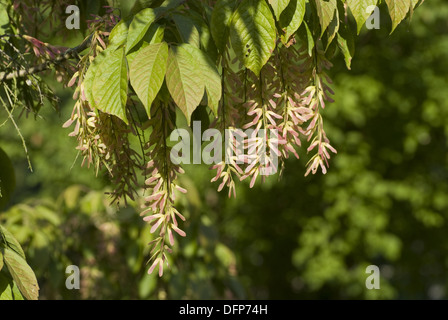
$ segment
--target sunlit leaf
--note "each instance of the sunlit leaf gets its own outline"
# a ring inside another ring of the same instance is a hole
[[[346,2],[356,21],[357,25],[357,33],[359,34],[360,31],[372,12],[366,10],[371,6],[375,6],[377,4],[378,0],[347,0]]]
[[[385,0],[386,3],[388,7],[390,16],[392,21],[392,26],[391,33],[393,32],[398,25],[406,16],[409,10],[411,5],[411,1],[409,0]]]
[[[200,46],[200,35],[192,19],[186,16],[178,14],[174,14],[173,19],[176,25],[178,31],[184,43],[188,43],[195,46],[199,48]]]
[[[0,225],[0,244],[2,243],[6,246],[4,247],[11,249],[24,259],[26,259],[25,254],[20,244],[12,234],[5,228]]]
[[[351,69],[351,62],[354,55],[355,48],[353,36],[349,29],[347,25],[344,25],[344,27],[340,29],[340,30],[337,35],[337,39],[338,45],[341,51],[344,56],[345,62],[348,69]]]
[[[285,33],[282,37],[284,43],[288,42],[289,38],[296,32],[302,23],[305,13],[305,8],[306,0],[291,0],[289,4],[281,14],[279,23],[281,28],[283,29]]]
[[[221,88],[220,77],[211,59],[201,50],[189,44],[183,44],[176,47],[172,47],[169,54],[166,76],[166,81],[168,89],[175,102],[185,115],[189,124],[192,113],[200,103],[204,94],[204,88],[207,92],[209,107],[216,113],[221,94]]]
[[[280,19],[281,14],[289,4],[290,0],[268,0],[268,1],[272,8],[275,16],[278,22]]]
[[[150,110],[152,103],[156,97],[163,83],[166,71],[168,55],[168,45],[164,42],[160,43],[152,44],[140,50],[130,66],[130,82],[146,109],[149,118],[150,115]]]
[[[15,252],[6,248],[3,252],[4,256],[4,260],[7,267],[10,273],[22,294],[29,300],[37,300],[39,295],[39,288],[36,277],[32,269],[22,257]]]
[[[126,53],[128,53],[144,36],[148,30],[150,26],[154,21],[156,17],[155,11],[151,8],[146,8],[135,15],[129,27],[127,36]]]
[[[124,49],[118,49],[110,54],[103,60],[99,66],[93,82],[92,95],[95,102],[95,106],[102,111],[116,116],[128,123],[126,116],[126,106],[128,85],[126,59],[125,61]]]
[[[319,18],[321,28],[321,32],[320,36],[321,38],[327,28],[329,26],[333,19],[337,19],[337,1],[335,0],[314,0],[316,5],[317,13],[317,14]]]
[[[240,3],[233,16],[230,28],[230,34],[233,47],[238,57],[248,69],[259,75],[261,69],[269,59],[275,47],[276,41],[276,31],[274,18],[267,3],[263,0],[247,0]]]

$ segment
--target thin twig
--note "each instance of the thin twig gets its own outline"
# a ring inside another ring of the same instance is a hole
[[[5,80],[10,80],[14,78],[21,78],[26,76],[44,71],[50,68],[51,64],[57,64],[73,58],[77,56],[81,52],[88,48],[92,39],[93,33],[83,41],[79,46],[69,49],[62,54],[58,56],[53,60],[49,60],[39,65],[26,69],[15,71],[9,73],[3,72],[0,73],[0,83]]]

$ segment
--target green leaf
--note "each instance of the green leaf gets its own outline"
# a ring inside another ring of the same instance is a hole
[[[378,0],[347,0],[346,2],[352,13],[354,17],[357,24],[357,33],[359,34],[362,27],[370,16],[372,12],[368,12],[367,9],[369,6],[373,6],[377,5]]]
[[[3,259],[3,255],[0,249],[0,272],[2,269],[4,264]]]
[[[156,18],[156,14],[153,8],[148,8],[141,11],[135,15],[129,27],[127,38],[126,53],[127,53],[136,45],[137,45],[144,36],[153,22]]]
[[[110,51],[109,49],[98,54],[91,63],[86,73],[82,86],[85,93],[86,98],[92,108],[96,107],[92,92],[93,83],[95,76],[97,73],[99,67]]]
[[[223,265],[227,268],[231,266],[236,264],[236,259],[235,255],[228,247],[221,243],[217,243],[215,247],[215,254],[216,256]]]
[[[198,49],[200,46],[200,37],[199,32],[194,23],[189,17],[179,14],[175,14],[172,16],[182,40],[184,43],[188,43],[197,47]]]
[[[327,29],[327,38],[326,49],[328,49],[328,48],[337,34],[337,33],[339,29],[339,14],[337,8],[336,11],[336,18],[331,21]]]
[[[4,272],[0,272],[0,300],[24,300],[24,298],[15,284],[11,277]]]
[[[409,13],[409,17],[410,21],[411,21],[415,10],[417,6],[421,5],[424,1],[425,0],[411,0],[411,4]]]
[[[213,40],[209,27],[207,23],[204,18],[194,11],[188,11],[189,15],[199,33],[200,37],[200,48],[209,55],[212,60],[215,61],[217,60],[218,52],[214,41]]]
[[[316,7],[321,27],[321,34],[320,36],[321,38],[328,26],[329,26],[333,19],[338,19],[337,14],[337,1],[335,0],[315,0]]]
[[[146,47],[151,44],[160,43],[163,41],[164,37],[165,28],[157,23],[153,23],[143,38],[137,46],[134,46],[134,48],[126,54],[126,59],[128,63],[128,65],[131,65],[134,59],[138,53],[141,49]]]
[[[130,66],[130,82],[145,107],[148,117],[150,117],[150,110],[152,103],[156,97],[163,83],[166,71],[168,55],[168,47],[167,43],[163,42],[162,43],[152,44],[138,51],[138,53]]]
[[[312,56],[315,43],[313,36],[305,20],[299,30],[300,33],[302,38],[305,38],[306,36],[307,41],[308,55],[311,56]]]
[[[106,59],[103,59],[97,70],[93,83],[92,91],[92,95],[95,102],[95,106],[102,111],[117,116],[125,122],[128,123],[126,116],[126,108],[128,84],[127,77],[127,69],[124,51],[124,49],[119,49],[108,54]]]
[[[391,33],[393,32],[398,25],[406,16],[410,8],[411,4],[410,0],[385,0],[386,3],[388,7],[390,16],[392,21],[392,28]]]
[[[29,300],[37,300],[39,295],[39,288],[36,277],[33,271],[24,259],[12,250],[6,249],[3,251],[5,263],[10,273],[18,287],[21,293]]]
[[[128,23],[124,20],[119,21],[112,30],[109,36],[109,46],[115,46],[117,47],[121,45],[126,43],[127,38],[128,34]]]
[[[2,35],[8,33],[10,28],[9,25],[10,23],[8,13],[8,6],[7,4],[0,1],[0,35]]]
[[[352,32],[348,29],[348,25],[344,25],[344,27],[340,29],[338,33],[337,38],[338,45],[340,49],[344,56],[344,58],[346,65],[349,70],[351,69],[351,62],[354,55],[355,47],[354,40]]]
[[[14,191],[16,185],[16,181],[14,168],[12,163],[9,157],[1,147],[0,150],[0,208],[4,207],[9,201]]]
[[[282,37],[282,42],[287,43],[292,34],[296,32],[302,23],[305,14],[306,6],[306,0],[291,0],[289,4],[282,13],[280,17],[279,25],[283,29],[285,33]]]
[[[274,12],[275,18],[276,16],[277,21],[280,21],[280,18],[281,14],[289,4],[290,0],[268,0],[268,1],[272,8]]]
[[[24,259],[26,259],[25,253],[24,252],[20,244],[12,234],[5,228],[1,226],[0,227],[0,244],[3,243],[5,247],[11,249]]]
[[[201,56],[201,58],[199,61],[200,67],[198,70],[198,76],[201,77],[204,84],[207,96],[208,105],[215,115],[216,117],[218,110],[219,103],[222,94],[221,77],[218,72],[214,63],[204,52],[201,51],[197,54]]]
[[[218,0],[214,6],[211,18],[210,26],[210,30],[214,41],[219,52],[222,53],[225,49],[228,40],[229,34],[229,28],[231,21],[237,2],[238,1],[232,0]]]
[[[276,45],[276,32],[275,21],[267,4],[264,0],[247,0],[242,1],[234,13],[230,28],[230,34],[233,47],[238,57],[248,69],[252,70],[258,76],[261,69],[269,59]]]
[[[204,87],[202,79],[197,76],[198,62],[199,58],[191,53],[195,52],[186,48],[188,46],[195,48],[188,44],[184,44],[180,46],[170,48],[169,53],[166,76],[166,81],[167,87],[174,101],[184,114],[189,125],[191,115],[202,99],[204,92]]]
[[[215,113],[221,96],[221,88],[220,77],[213,62],[206,54],[199,49],[189,44],[183,44],[177,47],[172,47],[169,51],[169,55],[166,76],[166,81],[167,87],[173,99],[186,117],[189,125],[191,115],[201,101],[206,89],[209,105]]]

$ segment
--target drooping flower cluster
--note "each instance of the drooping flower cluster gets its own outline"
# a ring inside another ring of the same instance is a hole
[[[250,177],[250,187],[253,187],[258,176],[261,175],[264,177],[276,173],[278,168],[277,160],[280,155],[278,145],[285,143],[282,138],[278,133],[279,128],[277,123],[282,117],[278,114],[277,105],[273,100],[273,96],[275,92],[272,82],[275,76],[276,71],[272,64],[268,63],[262,69],[258,77],[252,72],[248,74],[249,89],[247,93],[247,100],[243,105],[246,111],[248,121],[241,127],[245,130],[245,162],[247,165],[241,178],[242,181]]]
[[[333,102],[333,99],[329,96],[335,94],[329,86],[333,83],[325,71],[330,69],[332,65],[326,58],[324,53],[316,49],[314,59],[314,65],[312,71],[312,83],[302,92],[304,106],[308,106],[310,123],[307,125],[305,133],[311,143],[307,150],[309,152],[317,148],[316,154],[308,161],[305,177],[311,172],[315,174],[320,166],[323,173],[325,174],[329,165],[328,160],[330,157],[328,150],[334,153],[338,152],[332,147],[324,129],[322,116],[320,112],[325,108],[325,101]]]
[[[223,96],[220,123],[227,131],[225,149],[231,151],[231,156],[227,156],[223,161],[213,166],[218,171],[212,182],[221,179],[218,192],[225,186],[229,187],[229,195],[235,192],[234,176],[242,180],[250,177],[250,187],[253,187],[258,176],[263,172],[263,177],[277,172],[278,165],[283,166],[290,153],[299,159],[298,150],[302,144],[302,139],[310,142],[309,153],[318,145],[318,153],[311,158],[306,174],[315,173],[320,165],[324,174],[330,157],[328,150],[336,153],[325,134],[320,109],[325,107],[325,101],[332,102],[330,95],[334,92],[330,89],[331,80],[323,70],[331,67],[323,52],[314,49],[312,57],[305,46],[298,48],[293,45],[286,47],[279,44],[270,60],[262,69],[259,76],[245,69],[233,73],[232,68],[223,69]],[[227,54],[223,64],[231,59]],[[243,115],[240,110],[245,110]]]
[[[238,128],[242,117],[241,108],[245,100],[246,90],[246,70],[240,68],[239,72],[235,72],[230,65],[230,56],[227,49],[225,55],[222,59],[222,97],[218,112],[219,115],[212,124],[212,127],[218,128],[224,135],[225,138],[222,147],[224,152],[222,161],[212,166],[211,169],[216,171],[216,175],[210,182],[221,180],[217,190],[220,191],[226,186],[228,190],[229,199],[232,195],[236,198],[236,190],[235,179],[239,180],[243,173],[240,165],[244,163],[243,154],[244,156],[244,142],[243,144],[244,135]],[[236,62],[232,60],[232,65]]]
[[[176,184],[176,175],[184,173],[183,169],[171,161],[171,149],[167,144],[167,139],[170,133],[175,127],[170,115],[172,105],[156,101],[151,110],[151,118],[148,124],[152,129],[149,141],[145,147],[147,150],[146,156],[150,159],[147,163],[145,169],[145,175],[149,177],[145,182],[145,188],[150,191],[150,195],[145,197],[145,209],[140,215],[147,215],[142,219],[151,224],[151,233],[159,232],[159,236],[150,243],[152,247],[150,261],[153,263],[147,273],[152,273],[155,267],[159,266],[159,276],[162,276],[164,263],[168,264],[168,260],[166,252],[171,253],[172,249],[170,247],[174,246],[174,232],[183,237],[186,236],[185,232],[179,228],[178,218],[185,222],[185,217],[175,208],[174,204],[177,190],[182,193],[186,193],[186,190]]]

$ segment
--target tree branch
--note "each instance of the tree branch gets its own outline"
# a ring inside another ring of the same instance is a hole
[[[48,60],[40,65],[34,66],[28,69],[24,69],[15,71],[8,73],[4,72],[0,72],[0,82],[3,82],[5,80],[10,80],[14,78],[21,78],[26,76],[44,71],[49,69],[52,64],[57,64],[73,58],[83,51],[88,48],[92,39],[93,34],[88,37],[79,45],[73,48],[69,49],[62,54],[51,60]]]

